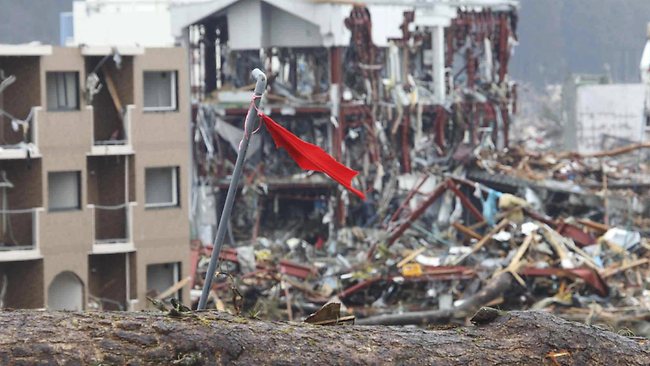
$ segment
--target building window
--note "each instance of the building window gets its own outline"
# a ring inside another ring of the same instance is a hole
[[[143,79],[144,79],[144,111],[173,111],[177,110],[177,73],[174,71],[145,71]]]
[[[170,263],[164,263],[147,265],[146,277],[147,287],[147,296],[153,297],[157,297],[169,290],[174,285],[180,281],[181,269],[181,264],[177,262]],[[165,298],[173,297],[182,300],[181,296],[182,292],[180,289],[171,293],[166,293]]]
[[[60,111],[71,110],[79,110],[79,77],[77,72],[46,72],[47,106],[48,110]]]
[[[76,210],[80,209],[80,171],[72,171],[70,172],[52,172],[48,173],[48,187],[49,209],[51,211]]]
[[[145,207],[149,208],[162,207],[171,207],[179,205],[178,190],[178,167],[163,167],[159,168],[149,168],[145,169],[145,188],[146,198]]]

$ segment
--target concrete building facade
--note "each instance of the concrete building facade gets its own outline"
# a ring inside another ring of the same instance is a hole
[[[190,156],[188,122],[190,115],[186,52],[179,48],[161,48],[155,49],[95,47],[64,48],[28,45],[0,46],[0,249],[0,307],[25,308],[128,310],[146,307],[146,296],[158,296],[187,276],[189,231],[188,204]],[[188,300],[188,289],[174,288],[167,294]]]

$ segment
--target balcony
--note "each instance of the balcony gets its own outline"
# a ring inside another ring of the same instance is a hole
[[[117,253],[113,254],[94,254],[89,256],[88,287],[89,298],[90,302],[89,307],[94,310],[113,311],[132,310],[133,299],[137,299],[137,285],[135,253]]]
[[[38,259],[20,258],[21,259],[0,262],[0,283],[2,283],[4,308],[24,309],[27,308],[32,309],[45,308],[44,295],[44,267],[42,259]],[[11,252],[0,252],[1,256]]]
[[[0,130],[0,141],[4,141],[0,146],[0,160],[36,158],[41,157],[38,146],[37,135],[38,117],[42,109],[41,107],[33,107],[25,120],[18,120],[0,109],[0,114],[7,118],[11,118],[11,123],[2,123]]]
[[[0,211],[0,262],[32,260],[41,258],[38,243],[39,216],[43,209],[41,208],[31,208],[33,209],[13,210],[4,210]]]
[[[133,250],[132,219],[133,208],[135,204],[135,171],[134,156],[91,156],[87,158],[88,179],[87,183],[89,208],[93,216],[92,232],[93,238],[93,254],[121,253]]]
[[[86,67],[88,76],[86,82],[86,86],[95,92],[86,94],[87,104],[92,105],[93,111],[92,141],[90,155],[94,156],[113,155],[126,155],[133,154],[131,138],[132,134],[131,128],[132,114],[135,107],[133,103],[133,58],[125,55],[118,64],[111,56],[94,56],[86,58]]]
[[[122,121],[123,125],[113,129],[111,134],[108,134],[107,129],[103,126],[99,127],[97,122],[93,124],[93,141],[90,155],[93,156],[120,155],[129,155],[134,153],[131,140],[131,128],[132,112],[136,107],[132,105],[128,105]],[[115,126],[118,124],[110,124]],[[105,131],[101,132],[102,128]]]
[[[87,206],[91,211],[93,217],[92,234],[94,239],[92,253],[95,254],[101,254],[122,253],[134,251],[133,238],[133,208],[136,204],[134,201],[129,203],[113,206],[102,206],[91,204]]]
[[[0,159],[24,159],[28,157],[39,157],[35,130],[37,126],[37,121],[41,103],[41,87],[39,71],[39,57],[35,56],[24,57],[6,56],[0,56]]]
[[[33,159],[29,162],[21,159],[13,160],[0,160],[0,261],[26,260],[40,258],[38,239],[39,221],[40,215],[43,210],[42,187],[41,159]]]

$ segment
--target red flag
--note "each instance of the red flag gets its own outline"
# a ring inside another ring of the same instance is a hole
[[[311,170],[323,172],[365,201],[365,196],[362,192],[352,187],[351,181],[359,173],[338,162],[321,148],[317,146],[302,140],[264,114],[260,114],[276,145],[276,147],[285,149],[294,161],[304,170]]]

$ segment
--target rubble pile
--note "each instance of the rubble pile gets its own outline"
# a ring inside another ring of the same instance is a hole
[[[537,154],[516,147],[502,154],[481,152],[469,166],[459,166],[451,173],[430,174],[419,177],[400,176],[404,189],[396,189],[391,210],[373,220],[371,225],[342,227],[327,239],[328,233],[299,237],[294,234],[312,232],[307,228],[291,227],[290,220],[272,230],[265,230],[254,240],[242,241],[222,252],[221,272],[214,287],[213,302],[217,308],[274,319],[301,320],[327,303],[341,303],[341,313],[355,315],[359,323],[371,322],[388,313],[394,319],[404,317],[406,323],[429,323],[464,320],[472,314],[455,310],[489,305],[505,309],[536,309],[554,312],[566,318],[631,330],[634,334],[650,333],[645,320],[650,314],[650,292],[647,285],[650,268],[647,183],[641,178],[648,171],[647,163],[635,164],[644,151],[638,145],[621,150],[588,156],[557,153]],[[196,246],[198,266],[194,288],[199,289],[211,248]],[[633,204],[626,210],[609,210],[601,204],[608,197],[623,197]],[[573,195],[583,198],[565,200],[560,211],[552,196]],[[469,180],[469,175],[479,175],[510,179],[495,183],[483,179]],[[423,322],[413,321],[413,315],[432,311],[441,317],[425,317]],[[486,297],[480,293],[491,285],[498,289]],[[509,281],[495,285],[505,273]]]
[[[207,88],[204,102],[195,106],[194,145],[195,177],[193,289],[196,297],[202,287],[217,221],[216,213],[224,200],[243,132],[241,122],[251,102],[248,74],[254,66],[266,71],[269,83],[259,109],[299,137],[320,147],[342,163],[360,172],[354,183],[367,197],[364,202],[320,175],[300,170],[284,152],[277,151],[270,136],[262,130],[251,139],[243,181],[230,223],[210,302],[216,309],[272,319],[302,320],[318,310],[331,313],[329,318],[308,317],[320,324],[340,321],[354,315],[358,324],[413,324],[463,322],[480,306],[490,305],[507,309],[543,309],[574,319],[649,332],[639,320],[648,314],[648,295],[645,285],[648,268],[649,211],[647,145],[640,144],[588,155],[557,152],[562,126],[558,88],[521,107],[526,120],[517,124],[518,88],[507,72],[511,53],[518,40],[516,7],[497,3],[483,8],[459,8],[449,12],[449,25],[430,25],[424,11],[402,9],[400,23],[378,24],[400,30],[398,38],[374,39],[370,7],[354,5],[339,25],[349,30],[349,43],[341,46],[302,48],[280,46],[249,50],[221,47],[220,87]]]

